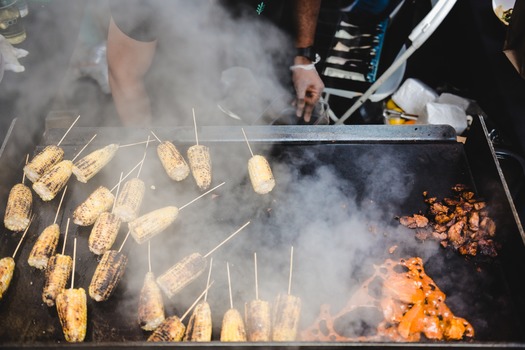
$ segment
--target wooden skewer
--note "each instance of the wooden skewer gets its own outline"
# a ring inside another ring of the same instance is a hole
[[[129,236],[131,231],[128,231],[128,232],[118,251],[118,252],[122,252],[121,251]]]
[[[247,222],[233,233],[211,250],[205,255],[204,254],[204,258],[206,258],[210,255],[216,250],[232,238],[249,224],[250,224],[250,221]]]
[[[15,259],[15,257],[19,248],[20,247],[22,242],[25,237],[25,236],[28,231],[29,227],[30,227],[35,215],[34,214],[31,218],[29,223],[26,229],[25,229],[23,234],[13,253],[12,258]]]
[[[255,251],[254,254],[254,262],[255,280],[255,288],[256,300],[259,300],[258,291],[258,279],[257,262],[257,255]]]
[[[57,146],[61,146],[60,145],[65,138],[66,136],[69,132],[79,119],[80,117],[80,115],[78,115],[76,119],[74,121],[66,131],[65,133],[57,144]]]
[[[293,261],[293,246],[291,246],[290,261],[290,268],[289,277],[288,290],[288,294],[291,295],[291,283],[292,279]]]
[[[207,292],[209,288],[213,285],[214,281],[213,280],[199,296],[194,302],[182,316],[181,315],[180,321],[182,322],[184,319],[190,312],[193,308]]]
[[[64,240],[62,250],[62,255],[64,255],[65,251],[66,243],[68,232],[69,225],[70,221],[70,218],[68,218],[66,226],[66,230],[64,236]]]
[[[119,182],[109,191],[112,192],[120,185],[120,183],[123,181],[129,176],[130,176],[133,171],[142,164],[143,160],[142,160],[136,164]]]
[[[196,142],[197,145],[199,145],[198,135],[197,130],[196,119],[195,114],[195,110],[196,109],[192,108],[193,119],[195,132]]]
[[[230,273],[229,264],[227,261],[227,274],[228,280],[229,294],[230,304],[230,308],[233,309],[233,302],[232,293],[231,282]]]
[[[150,129],[151,134],[156,138],[156,140],[160,143],[162,142],[160,138],[152,131]]]
[[[120,145],[119,144],[119,148],[129,147],[131,146],[140,145],[142,144],[151,142],[152,141],[148,139],[147,141],[142,141],[128,144]]]
[[[67,184],[64,188],[57,210],[54,220],[53,224],[55,224],[57,220],[60,209],[67,189]]]
[[[246,134],[244,130],[244,128],[241,128],[242,131],[246,142],[252,157],[255,155],[253,153],[251,147],[248,141]]]
[[[222,182],[222,183],[207,191],[202,194],[191,201],[180,207],[179,210],[181,210],[187,206],[191,204],[202,197],[216,189],[225,184],[225,182]]]
[[[150,140],[150,136],[148,134],[148,137],[146,145],[142,159],[140,163],[140,166],[137,174],[137,178],[139,177],[147,154],[147,150],[149,145]]]
[[[210,285],[210,281],[212,268],[213,262],[213,258],[210,258],[210,265],[208,274],[207,281],[206,285],[208,286]],[[209,289],[206,289],[206,292],[204,296],[204,301],[207,301],[207,290]]]
[[[148,271],[150,272],[152,271],[151,262],[151,247],[150,240],[148,240]]]
[[[74,278],[76,262],[76,251],[77,241],[77,237],[74,238],[73,256],[73,260],[71,276],[71,287],[69,288],[73,289],[74,287]]]
[[[22,180],[22,184],[24,184],[25,180],[25,172],[24,170]],[[28,155],[27,153],[26,158],[25,164],[27,165],[29,158],[29,153]]]
[[[93,140],[97,135],[96,133],[77,154],[71,161],[74,162],[75,160],[84,150]]]

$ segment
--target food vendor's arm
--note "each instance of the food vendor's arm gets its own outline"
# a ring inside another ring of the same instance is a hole
[[[297,55],[294,59],[294,66],[292,69],[292,76],[294,85],[296,92],[296,113],[298,117],[303,117],[306,122],[310,121],[311,114],[323,91],[324,85],[316,69],[306,69],[313,63],[311,59],[301,55]],[[321,0],[295,0],[296,22],[296,40],[295,44],[297,48],[308,48],[313,46],[314,42],[318,16],[321,4]]]
[[[108,32],[107,54],[109,81],[115,105],[123,125],[146,125],[151,122],[151,112],[150,99],[145,88],[143,77],[150,68],[156,49],[157,40],[151,41],[138,41],[128,36],[118,28],[113,19],[111,19]]]

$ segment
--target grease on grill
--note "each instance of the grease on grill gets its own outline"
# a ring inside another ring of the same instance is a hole
[[[389,258],[379,266],[374,266],[375,270],[374,274],[366,280],[350,298],[344,308],[332,317],[329,304],[321,305],[320,313],[315,322],[301,332],[301,341],[325,341],[332,342],[339,341],[343,342],[352,341],[390,341],[413,342],[420,341],[423,337],[433,340],[460,340],[474,337],[474,329],[468,321],[462,318],[455,316],[445,303],[445,295],[424,271],[422,259],[417,257],[395,261]]]
[[[426,215],[416,214],[409,216],[403,216],[399,218],[400,224],[416,230],[416,238],[420,240],[435,239],[445,248],[451,248],[463,255],[475,256],[479,254],[493,257],[497,256],[498,245],[494,240],[496,229],[496,224],[488,215],[486,204],[483,200],[475,198],[475,194],[462,184],[458,184],[452,187],[453,197],[447,197],[440,201],[435,197],[429,197],[428,192],[423,192],[424,200],[428,205],[428,209]]]

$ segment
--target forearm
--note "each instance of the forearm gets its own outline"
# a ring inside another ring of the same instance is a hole
[[[131,126],[132,125],[137,126],[150,124],[152,117],[151,112],[150,99],[145,88],[143,83],[140,80],[134,83],[126,82],[122,82],[115,78],[110,71],[109,80],[115,107],[123,125]]]
[[[295,4],[296,22],[296,34],[295,43],[296,47],[301,48],[312,46],[314,44],[317,21],[321,4],[321,0],[294,0]]]

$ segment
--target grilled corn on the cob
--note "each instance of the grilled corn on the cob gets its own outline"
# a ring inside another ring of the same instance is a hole
[[[0,301],[4,294],[8,289],[12,279],[14,273],[15,265],[15,260],[11,257],[5,257],[0,260]]]
[[[140,293],[138,311],[138,322],[141,328],[147,331],[151,331],[155,329],[164,321],[165,317],[164,305],[162,295],[160,289],[156,283],[154,274],[152,272],[148,271],[145,276],[144,283]]]
[[[194,145],[189,148],[187,152],[191,170],[193,176],[195,180],[198,187],[203,191],[208,189],[211,184],[212,178],[212,166],[209,149],[208,147],[201,145]]]
[[[212,319],[210,306],[208,302],[204,301],[196,305],[191,316],[187,326],[185,335],[183,341],[203,342],[207,342],[211,341],[212,337]]]
[[[163,274],[156,279],[159,286],[166,294],[170,298],[172,297],[186,286],[199,277],[205,270],[207,266],[207,261],[200,253],[192,253],[181,260],[174,265]]]
[[[72,173],[72,169],[73,165],[72,161],[68,160],[63,160],[52,167],[37,180],[32,186],[33,190],[39,195],[41,199],[45,201],[49,201],[53,199],[64,187],[68,181]]]
[[[42,296],[44,302],[47,306],[51,306],[55,305],[56,297],[63,291],[70,276],[73,262],[71,256],[60,254],[56,254],[49,258],[47,267],[45,273],[45,283]]]
[[[29,163],[24,166],[23,170],[27,178],[33,183],[39,179],[43,174],[53,166],[59,162],[63,160],[64,152],[62,148],[54,145],[47,146],[32,159]]]
[[[57,311],[62,328],[64,336],[67,342],[83,342],[86,336],[87,324],[87,299],[85,290],[82,288],[68,288],[70,289],[65,289],[56,297],[56,303]]]
[[[93,253],[97,255],[103,254],[110,249],[115,241],[121,226],[121,219],[114,214],[109,212],[103,212],[97,218],[92,228],[88,241],[89,250]]]
[[[30,215],[32,207],[32,194],[30,188],[22,183],[18,183],[11,188],[8,198],[4,219],[4,224],[7,229],[14,231],[22,231],[26,229],[30,222]]]
[[[185,179],[190,173],[190,169],[185,159],[177,149],[175,145],[169,141],[162,141],[157,147],[157,153],[160,160],[168,176],[172,179],[176,181],[181,181]]]
[[[119,217],[123,222],[128,222],[133,220],[137,218],[142,202],[145,192],[145,182],[138,178],[133,178],[125,183],[122,190],[117,197],[114,208],[113,209],[113,213]]]
[[[301,310],[301,300],[299,297],[289,294],[279,294],[276,299],[273,309],[272,326],[272,341],[296,341],[297,331],[300,318]]]
[[[154,236],[165,230],[168,226],[174,222],[178,215],[179,209],[174,206],[168,206],[150,212],[139,217],[129,222],[128,226],[132,236],[136,241],[137,243],[142,244]]]
[[[119,148],[119,144],[110,144],[102,148],[96,150],[92,152],[76,162],[73,166],[72,172],[76,177],[79,182],[85,183],[99,172],[114,156]]]
[[[247,337],[248,341],[254,342],[261,341],[271,341],[271,310],[270,303],[267,301],[257,299],[251,301],[245,305],[245,316]]]
[[[87,199],[78,206],[73,213],[73,219],[74,223],[80,226],[89,226],[95,223],[96,220],[101,213],[109,210],[112,206],[115,198],[109,189],[103,186],[99,186],[96,190],[89,195]]]
[[[251,182],[253,188],[256,193],[261,194],[265,194],[271,192],[275,185],[275,180],[272,171],[268,162],[266,158],[260,155],[255,155],[249,159],[248,163],[248,167],[249,175]]]
[[[220,341],[225,342],[242,342],[247,340],[245,328],[243,319],[239,311],[235,308],[231,308],[226,311],[223,317],[221,326]]]
[[[36,241],[29,255],[28,260],[28,264],[33,267],[40,269],[44,269],[47,267],[49,258],[55,254],[57,245],[59,240],[60,233],[60,229],[58,224],[54,223],[46,227],[39,236]]]
[[[95,271],[89,286],[89,294],[91,298],[98,302],[107,300],[112,294],[118,285],[125,271],[128,259],[126,255],[115,250],[109,250],[104,253]]]
[[[173,315],[165,319],[154,331],[147,340],[149,342],[177,342],[182,340],[185,332],[185,326],[177,316]]]

